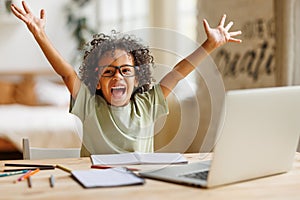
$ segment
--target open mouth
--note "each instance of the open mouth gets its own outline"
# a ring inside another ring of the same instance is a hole
[[[116,86],[111,88],[111,93],[114,98],[120,98],[124,95],[126,91],[126,87],[124,86]]]

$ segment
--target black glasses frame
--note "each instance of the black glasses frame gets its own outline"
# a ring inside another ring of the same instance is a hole
[[[113,77],[115,74],[118,68],[120,74],[124,77],[132,77],[136,76],[136,72],[137,66],[127,65],[128,64],[119,66],[108,65],[100,67],[101,71],[100,69],[100,75],[103,77]],[[126,68],[124,67],[132,67],[134,70],[134,74],[132,75],[127,75],[122,72],[122,68]],[[115,70],[112,74],[108,74],[110,75],[107,74],[103,74],[102,72],[105,68],[109,67],[116,69]]]

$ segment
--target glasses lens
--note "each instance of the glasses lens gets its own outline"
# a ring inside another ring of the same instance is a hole
[[[135,75],[135,71],[134,66],[124,65],[125,66],[121,66],[120,69],[121,74],[125,77],[135,76],[133,75]]]
[[[114,75],[116,70],[116,68],[111,66],[107,66],[103,68],[101,76],[102,75],[104,77],[110,77]]]

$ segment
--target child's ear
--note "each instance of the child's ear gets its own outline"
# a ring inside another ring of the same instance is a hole
[[[137,77],[135,78],[134,87],[138,88],[137,87],[139,86],[139,82]]]
[[[97,90],[101,89],[101,85],[100,82],[98,82],[96,88]]]

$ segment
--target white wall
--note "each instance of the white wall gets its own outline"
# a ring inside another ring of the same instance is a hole
[[[33,37],[23,22],[22,22],[12,15],[10,15],[8,20],[1,20],[2,16],[0,16],[0,73],[16,71],[50,70],[51,68],[38,46]],[[64,4],[70,0],[27,0],[26,2],[29,4],[33,12],[38,16],[41,8],[46,9],[46,32],[56,48],[57,48],[64,58],[71,62],[76,44],[66,26],[66,19],[64,9]],[[20,0],[13,1],[18,5],[20,5]]]

